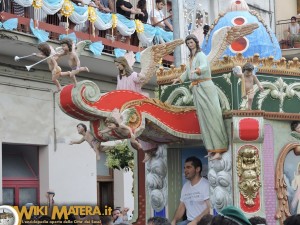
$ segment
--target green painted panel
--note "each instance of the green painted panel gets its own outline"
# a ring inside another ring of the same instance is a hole
[[[254,99],[252,109],[269,111],[270,112],[275,112],[300,113],[300,78],[296,76],[261,74],[256,74],[259,80],[263,85],[265,90],[264,92],[256,91]],[[222,98],[227,98],[228,103],[231,110],[238,110],[243,100],[241,97],[241,85],[238,77],[233,76],[232,72],[213,75],[213,81],[222,93]],[[194,105],[191,96],[192,94],[189,88],[190,82],[186,82],[182,84],[170,85],[162,85],[160,88],[160,99],[164,102],[170,99],[172,99],[167,102],[174,105],[187,106]],[[192,100],[183,102],[183,97],[188,100],[187,95]],[[184,88],[184,90],[179,88]]]

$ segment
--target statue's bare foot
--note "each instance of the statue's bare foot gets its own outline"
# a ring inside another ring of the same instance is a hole
[[[209,158],[209,161],[216,160],[218,159],[219,161],[222,157],[223,156],[219,153],[209,152],[207,156],[204,156]]]
[[[216,153],[211,153],[211,157],[209,157],[209,159],[210,161],[218,159],[222,159],[222,155],[218,152]]]

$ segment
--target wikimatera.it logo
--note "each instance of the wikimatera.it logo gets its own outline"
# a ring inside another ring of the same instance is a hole
[[[112,208],[107,206],[106,205],[102,211],[98,206],[54,206],[50,207],[46,206],[37,206],[33,205],[28,207],[29,206],[21,206],[23,207],[16,206],[12,206],[2,205],[0,208],[0,225],[17,225],[29,223],[34,223],[39,224],[43,223],[50,224],[66,223],[66,221],[69,223],[73,221],[69,221],[70,215],[83,217],[90,216],[110,216],[112,212]],[[101,223],[101,221],[89,221],[89,223]],[[83,223],[88,221],[78,221],[77,219],[76,223]]]

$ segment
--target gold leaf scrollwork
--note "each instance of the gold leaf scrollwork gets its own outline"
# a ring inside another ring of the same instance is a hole
[[[252,146],[245,146],[244,148],[239,151],[237,159],[237,173],[240,178],[239,182],[239,186],[240,192],[246,200],[245,204],[248,206],[252,206],[255,204],[254,201],[258,193],[259,189],[261,186],[261,182],[259,181],[260,169],[260,158],[259,160],[257,149]]]

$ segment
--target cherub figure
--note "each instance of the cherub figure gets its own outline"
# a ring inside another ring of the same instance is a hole
[[[76,87],[77,81],[75,75],[76,75],[80,72],[85,71],[89,72],[89,69],[86,67],[81,67],[80,64],[79,56],[78,55],[75,48],[75,45],[72,40],[68,38],[65,38],[60,41],[63,51],[63,53],[59,54],[59,57],[65,55],[67,55],[69,58],[68,63],[72,70],[70,76],[74,83],[74,87]]]
[[[297,139],[300,140],[300,121],[293,121],[291,124],[291,131],[292,129],[291,135]]]
[[[102,151],[102,149],[101,142],[100,142],[92,135],[90,131],[88,131],[86,125],[82,123],[79,123],[77,126],[78,133],[82,135],[83,136],[80,140],[76,141],[72,141],[71,140],[70,145],[76,144],[80,144],[85,141],[87,141],[93,149],[95,151],[97,160],[100,160],[100,151]]]
[[[132,147],[138,150],[142,150],[142,147],[140,143],[136,140],[135,135],[134,135],[129,127],[125,125],[118,122],[117,119],[111,116],[111,117],[106,118],[105,123],[105,124],[107,127],[107,128],[98,132],[99,136],[103,138],[104,140],[108,137],[106,136],[112,136],[117,138],[118,139],[130,139],[130,140]]]
[[[60,67],[58,65],[56,59],[57,61],[58,57],[57,53],[54,53],[54,50],[52,50],[49,44],[45,43],[40,43],[37,47],[40,52],[41,53],[34,53],[37,57],[44,58],[48,57],[47,62],[50,70],[52,74],[52,80],[55,84],[59,92],[61,90],[61,86],[58,80],[59,77],[62,76],[68,76],[72,73],[70,71],[64,72],[62,72]],[[49,56],[53,55],[50,58]]]
[[[255,94],[253,87],[254,86],[254,82],[257,84],[260,91],[264,91],[264,89],[255,74],[255,70],[254,66],[250,63],[246,63],[243,67],[242,70],[240,66],[236,66],[233,70],[233,74],[238,77],[241,78],[241,86],[242,98],[247,99],[248,106],[247,107],[248,110],[251,110],[252,108],[253,99]]]

